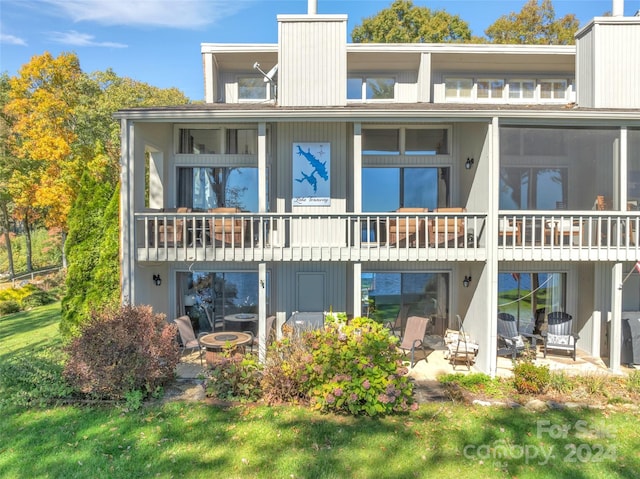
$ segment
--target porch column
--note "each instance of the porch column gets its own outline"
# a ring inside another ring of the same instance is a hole
[[[267,204],[267,187],[266,189],[267,181],[266,174],[267,176],[266,139],[266,123],[260,122],[258,125],[258,202],[259,200],[258,211],[262,213],[266,212]]]
[[[122,156],[120,178],[121,183],[120,194],[120,214],[121,276],[121,304],[133,303],[135,299],[135,284],[133,280],[135,272],[135,245],[134,240],[135,226],[134,215],[135,211],[133,194],[135,153],[134,136],[134,121],[123,119],[121,123],[121,140]]]
[[[353,124],[353,203],[354,213],[362,213],[362,140],[361,133],[362,135],[361,123],[357,122]]]
[[[362,316],[362,303],[361,299],[362,295],[361,279],[362,265],[361,263],[353,263],[353,299],[354,297],[353,306],[353,318]]]
[[[619,372],[620,368],[621,354],[621,344],[622,332],[621,323],[622,301],[622,282],[623,278],[622,263],[615,263],[612,268],[612,290],[611,313],[611,320],[609,326],[609,339],[610,343],[609,348],[610,357],[609,358],[609,369],[614,372]]]
[[[266,361],[266,341],[267,337],[266,324],[267,311],[266,310],[267,305],[266,298],[266,263],[259,263],[258,266],[258,312],[258,341],[259,353],[258,357],[260,362],[263,363]]]
[[[497,322],[498,300],[498,276],[499,272],[498,261],[498,248],[497,221],[499,210],[499,187],[500,167],[500,131],[499,118],[493,116],[489,131],[490,142],[489,155],[489,173],[487,186],[490,192],[488,206],[488,213],[486,223],[486,239],[487,259],[484,278],[487,284],[487,298],[485,312],[487,318],[488,340],[480,347],[486,349],[488,356],[488,373],[493,378],[497,372]]]

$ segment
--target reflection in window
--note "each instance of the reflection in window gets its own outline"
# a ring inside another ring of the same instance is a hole
[[[241,100],[264,100],[268,99],[268,83],[266,83],[262,77],[240,77],[238,80],[238,98]]]
[[[470,99],[472,94],[473,82],[472,78],[447,78],[445,81],[445,95],[447,100],[462,99]]]
[[[364,128],[362,131],[362,155],[429,155],[448,154],[448,128]],[[404,140],[404,151],[400,149],[401,139]]]
[[[567,168],[527,168],[505,167],[500,169],[500,209],[513,210],[550,210],[557,209],[560,205],[567,206]]]
[[[363,272],[361,276],[362,292],[362,314],[382,322],[392,320],[397,317],[399,311],[403,306],[407,317],[414,315],[420,316],[448,318],[449,293],[449,273],[397,273]]]
[[[540,80],[540,97],[543,99],[565,99],[567,90],[567,80]]]
[[[509,91],[509,99],[533,99],[535,95],[535,80],[510,80],[508,85]]]
[[[420,207],[432,210],[438,207],[448,206],[449,178],[449,168],[442,167],[408,168],[382,168],[373,167],[362,169],[362,212],[385,212],[394,211],[401,207]]]
[[[178,153],[183,154],[213,154],[221,152],[221,135],[219,129],[179,129],[179,138]]]
[[[504,86],[504,80],[500,79],[477,79],[477,98],[482,99],[502,99]]]
[[[395,79],[391,77],[349,77],[347,80],[347,100],[385,100],[394,99],[395,95]]]
[[[400,154],[399,138],[400,130],[396,128],[397,129],[362,129],[362,155],[390,155],[396,155]]]
[[[205,210],[218,207],[236,207],[243,211],[256,212],[258,208],[258,168],[231,168],[223,167],[197,168],[178,168],[178,206],[190,207],[197,210]]]
[[[209,314],[214,321],[224,321],[224,316],[241,313],[258,313],[258,272],[217,272],[195,271],[193,272],[182,272],[177,274],[177,315],[188,314],[192,319],[192,323],[200,326],[200,330],[212,330],[207,315]],[[267,279],[265,287],[267,292],[267,300],[266,311],[270,311],[269,304],[270,276],[267,272]]]
[[[556,311],[566,312],[566,273],[549,273],[537,272],[535,273],[500,273],[498,279],[498,312],[505,312],[513,315],[519,323],[521,332],[538,333],[541,323],[548,313]],[[539,323],[536,327],[536,318]]]

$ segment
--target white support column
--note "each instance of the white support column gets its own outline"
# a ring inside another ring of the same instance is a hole
[[[266,342],[267,337],[266,324],[266,317],[267,313],[266,308],[267,303],[266,300],[266,282],[267,278],[266,271],[266,263],[259,263],[258,270],[259,287],[258,306],[259,304],[258,313],[258,343],[259,353],[258,357],[260,362],[263,363],[266,361],[266,351],[267,347]]]
[[[135,231],[134,212],[134,166],[135,158],[134,135],[134,122],[127,120],[121,120],[121,143],[122,147],[121,158],[121,167],[120,212],[121,276],[121,300],[122,304],[131,303],[135,300],[135,284],[134,279],[135,269],[135,249],[134,235]]]
[[[362,316],[362,300],[361,302],[362,294],[361,278],[362,268],[362,263],[353,263],[353,299],[354,297],[353,306],[353,317],[358,317]]]
[[[485,312],[487,320],[488,341],[480,347],[486,349],[489,355],[488,369],[490,376],[494,377],[497,372],[497,322],[498,300],[498,254],[497,221],[499,209],[499,187],[498,180],[500,171],[500,136],[499,119],[494,117],[489,128],[490,141],[489,160],[488,188],[491,193],[489,197],[488,212],[486,223],[486,237],[487,259],[485,271],[481,280],[486,281],[488,293]]]
[[[619,209],[622,211],[627,211],[627,202],[628,198],[627,194],[628,174],[627,176],[628,168],[628,131],[626,127],[621,127],[620,132],[619,165],[619,174],[620,182],[619,180],[620,190],[620,205]]]
[[[354,213],[362,213],[362,128],[361,123],[353,123],[353,131],[353,189]]]
[[[267,156],[266,140],[267,142],[266,133],[266,123],[260,122],[258,125],[258,198],[259,202],[258,207],[258,211],[262,213],[267,211],[267,161],[266,154]]]
[[[610,340],[609,351],[610,355],[609,360],[609,369],[614,372],[620,371],[621,353],[621,345],[622,329],[621,325],[622,299],[622,284],[623,278],[622,263],[615,263],[612,268],[612,290],[611,313],[611,321],[609,327],[609,342]]]

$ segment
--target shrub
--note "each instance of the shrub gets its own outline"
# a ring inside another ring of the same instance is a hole
[[[244,355],[235,353],[233,349],[225,349],[222,353],[216,356],[205,387],[208,395],[222,400],[239,401],[256,401],[261,397],[260,382],[260,375],[261,367],[256,356],[250,354]]]
[[[36,290],[28,296],[22,300],[22,308],[26,310],[31,309],[37,307],[46,305],[56,301],[56,298],[47,292],[40,290]]]
[[[626,387],[629,392],[636,393],[640,393],[640,370],[632,370],[628,375],[626,379]]]
[[[11,300],[0,301],[0,316],[5,315],[12,314],[20,311],[20,304],[17,302],[19,301]]]
[[[313,405],[320,410],[347,413],[355,415],[364,414],[372,416],[407,410],[413,405],[413,385],[406,375],[407,370],[402,363],[402,356],[396,346],[397,338],[393,336],[380,324],[367,318],[354,318],[348,325],[328,320],[324,329],[310,332],[305,336],[313,361],[307,364],[309,394]]]
[[[176,326],[167,323],[162,315],[153,314],[151,306],[124,306],[117,309],[111,309],[101,313],[93,313],[90,321],[81,327],[79,336],[73,339],[67,348],[69,358],[64,371],[65,377],[82,392],[98,398],[111,399],[123,399],[130,391],[140,390],[147,394],[151,393],[158,387],[172,379],[181,354],[176,339]]]
[[[548,386],[550,381],[550,374],[549,367],[544,365],[540,366],[537,366],[529,362],[520,362],[515,364],[513,368],[514,378],[514,386],[517,391],[522,394],[540,394],[544,392]]]
[[[58,347],[50,347],[10,357],[0,363],[0,390],[4,391],[0,399],[0,411],[10,406],[23,407],[48,405],[61,399],[70,397],[75,391],[64,379],[62,374],[64,356]]]
[[[550,373],[549,383],[549,387],[553,390],[557,391],[558,393],[565,394],[572,392],[574,390],[576,383],[575,379],[572,378],[562,371],[558,371],[556,372]]]
[[[307,365],[314,359],[300,335],[293,335],[274,342],[269,348],[262,376],[261,385],[264,400],[269,404],[292,403],[303,403],[308,401],[308,389],[307,382],[309,377],[306,371]]]

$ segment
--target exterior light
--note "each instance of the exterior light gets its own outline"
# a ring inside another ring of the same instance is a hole
[[[154,274],[153,276],[153,280],[156,286],[160,286],[162,284],[162,280],[159,274]]]
[[[474,158],[470,157],[468,157],[465,163],[465,167],[467,170],[471,169],[474,164]]]
[[[468,288],[472,280],[472,278],[469,274],[469,276],[465,276],[463,280],[463,286],[466,288]]]

